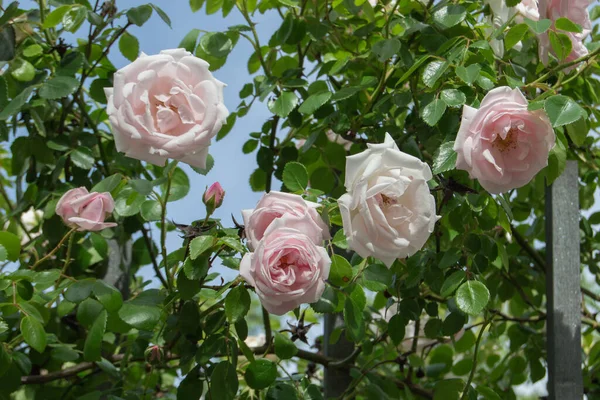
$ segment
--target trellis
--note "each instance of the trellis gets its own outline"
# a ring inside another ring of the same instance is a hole
[[[583,389],[581,345],[581,300],[580,277],[580,251],[578,177],[577,161],[568,161],[564,172],[546,191],[546,239],[547,269],[546,273],[547,315],[547,347],[548,391],[550,400],[581,400],[583,396]],[[341,339],[335,344],[328,343],[331,333],[344,320],[338,315],[327,315],[325,319],[324,340],[324,351],[326,356],[338,359],[350,357],[354,351],[353,344]],[[348,370],[330,367],[325,370],[325,398],[338,397],[343,394],[352,381]]]

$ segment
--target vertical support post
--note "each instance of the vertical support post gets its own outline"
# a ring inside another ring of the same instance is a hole
[[[323,340],[324,344],[324,352],[327,357],[338,359],[344,359],[350,356],[354,350],[354,343],[347,341],[343,333],[335,344],[329,343],[329,339],[333,331],[338,327],[343,326],[343,319],[342,314],[325,314],[325,318],[324,336]],[[348,370],[332,367],[325,368],[324,391],[325,399],[336,398],[342,395],[351,383],[353,379],[350,375]]]
[[[576,161],[568,161],[564,173],[554,181],[552,185],[546,189],[546,235],[547,257],[546,287],[547,295],[547,346],[549,379],[548,383],[549,399],[554,400],[579,400],[583,398],[583,387],[581,349],[581,300],[580,277],[580,255],[578,167]]]
[[[107,240],[109,251],[109,258],[106,272],[102,280],[116,287],[122,294],[124,299],[129,298],[130,271],[132,255],[132,250],[133,242],[130,240],[122,245],[115,239]]]

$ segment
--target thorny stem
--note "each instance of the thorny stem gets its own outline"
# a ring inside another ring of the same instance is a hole
[[[172,183],[173,172],[175,169],[175,165],[170,172],[167,181],[166,189],[164,194],[164,198],[162,201],[161,224],[161,245],[163,261],[168,284],[166,288],[171,288],[173,284],[174,278],[174,270],[172,275],[168,268],[167,259],[166,236],[167,236],[166,217],[167,205]]]
[[[42,263],[54,255],[68,238],[75,232],[77,228],[72,228],[60,241],[55,248],[51,250],[48,254],[35,263],[30,269],[34,270]]]

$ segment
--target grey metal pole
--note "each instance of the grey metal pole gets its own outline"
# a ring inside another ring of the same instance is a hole
[[[581,400],[583,396],[581,341],[581,299],[580,276],[580,255],[578,165],[576,161],[568,161],[564,173],[554,181],[552,185],[546,189],[546,223],[547,269],[546,275],[547,295],[547,324],[548,382],[549,399],[554,400]]]

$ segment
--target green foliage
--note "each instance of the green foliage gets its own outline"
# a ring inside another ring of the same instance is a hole
[[[581,64],[568,63],[574,47],[570,33],[582,33],[582,26],[566,18],[532,20],[518,16],[498,27],[489,28],[490,7],[474,1],[426,2],[416,0],[380,1],[374,6],[363,0],[306,1],[286,0],[189,0],[190,11],[243,18],[243,23],[232,26],[227,18],[217,32],[206,32],[201,22],[184,37],[168,39],[208,62],[212,72],[233,61],[250,74],[239,92],[240,101],[215,139],[223,142],[240,138],[243,154],[256,154],[257,168],[242,172],[253,191],[277,190],[296,193],[320,205],[317,210],[330,227],[333,238],[322,244],[332,259],[323,294],[265,326],[252,285],[236,276],[250,258],[241,227],[214,216],[171,224],[170,211],[186,196],[199,196],[186,171],[173,162],[158,167],[118,154],[106,111],[105,88],[113,86],[115,47],[131,62],[139,56],[138,27],[172,22],[157,4],[111,7],[111,2],[54,1],[31,4],[4,2],[0,11],[0,220],[0,394],[0,398],[95,399],[173,398],[182,399],[323,399],[322,364],[337,363],[354,379],[344,398],[515,399],[514,385],[542,380],[546,373],[544,206],[545,186],[560,176],[569,159],[579,162],[581,262],[583,271],[582,342],[584,382],[589,399],[599,395],[600,346],[594,313],[597,308],[600,214],[594,207],[598,181],[599,84],[597,6],[590,9],[594,28],[585,43],[589,53]],[[350,247],[336,200],[346,192],[346,158],[382,141],[387,131],[401,150],[429,164],[434,177],[428,183],[440,218],[422,249],[388,268],[374,257],[360,258]],[[499,86],[519,87],[533,112],[546,114],[557,136],[545,169],[528,184],[503,195],[490,195],[456,165],[455,143],[465,106],[478,109],[486,93]],[[60,195],[75,187],[112,194],[116,207],[110,218],[118,226],[98,232],[70,231],[55,212]],[[346,340],[356,345],[352,358],[330,360],[315,350],[316,338],[329,345]],[[245,116],[262,102],[268,115],[262,128],[245,132]],[[327,337],[322,336],[324,314],[338,313],[344,321]],[[539,63],[539,35],[546,35],[551,48],[548,66]],[[215,160],[209,155],[205,169],[192,168],[210,181]],[[489,40],[503,41],[504,57],[498,59]],[[166,234],[183,236],[178,247],[166,246]],[[45,212],[31,224],[25,213],[31,209]],[[271,32],[264,32],[264,18],[277,24]],[[248,60],[233,59],[246,51],[251,51]],[[148,270],[158,278],[149,285]]]

